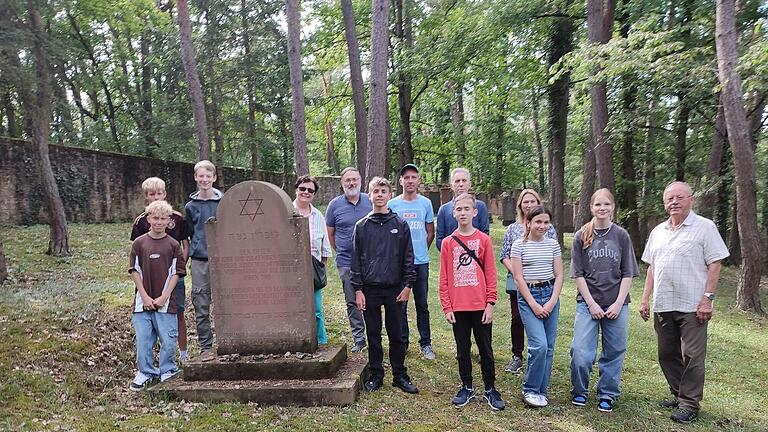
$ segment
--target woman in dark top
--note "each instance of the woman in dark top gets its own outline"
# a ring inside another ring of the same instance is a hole
[[[632,281],[639,273],[631,241],[626,230],[612,222],[615,205],[614,198],[609,189],[600,189],[592,195],[590,206],[593,217],[573,237],[570,276],[575,279],[578,291],[571,356],[572,404],[583,407],[587,402],[590,374],[596,356],[598,341],[598,332],[602,332],[602,352],[598,363],[599,377],[597,385],[598,411],[611,412],[620,393],[620,382],[627,342],[629,291]]]

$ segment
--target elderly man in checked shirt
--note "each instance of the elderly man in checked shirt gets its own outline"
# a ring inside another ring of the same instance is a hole
[[[689,423],[697,419],[703,394],[707,337],[707,325],[712,316],[712,309],[722,261],[729,253],[714,223],[710,220],[695,214],[692,210],[694,200],[692,188],[685,182],[673,182],[666,187],[663,196],[665,210],[669,215],[669,219],[655,227],[649,237],[642,259],[648,264],[647,277],[640,305],[640,315],[646,321],[650,318],[649,296],[653,293],[654,326],[657,334],[659,362],[674,399],[661,401],[660,405],[665,408],[675,408],[670,418],[677,423]]]

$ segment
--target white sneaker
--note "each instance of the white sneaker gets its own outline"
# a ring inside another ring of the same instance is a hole
[[[178,369],[177,371],[173,372],[167,372],[161,375],[160,381],[163,382],[170,378],[179,373]]]
[[[528,406],[536,408],[543,407],[547,405],[547,399],[541,395],[529,392],[523,392],[522,397],[523,395],[523,400]]]

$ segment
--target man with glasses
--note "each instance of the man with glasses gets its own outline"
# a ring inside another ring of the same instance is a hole
[[[347,308],[347,312],[354,341],[351,352],[362,352],[367,346],[365,335],[365,325],[363,316],[356,303],[355,291],[351,283],[352,241],[356,223],[372,211],[372,204],[367,194],[361,192],[361,177],[357,169],[352,167],[348,167],[341,171],[341,183],[344,193],[331,200],[326,211],[326,223],[329,239],[332,247],[336,252],[336,264],[342,283]]]
[[[660,407],[674,409],[671,419],[679,423],[689,423],[697,419],[703,395],[708,322],[711,318],[722,260],[730,255],[714,223],[710,220],[695,214],[692,210],[694,200],[692,188],[685,182],[672,182],[665,190],[663,196],[665,209],[669,215],[669,219],[655,227],[649,237],[642,259],[649,265],[640,307],[641,317],[647,321],[650,317],[649,296],[653,293],[653,319],[657,337],[659,363],[674,399],[660,401]]]

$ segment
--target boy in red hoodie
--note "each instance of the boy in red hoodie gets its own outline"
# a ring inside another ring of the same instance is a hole
[[[455,406],[462,407],[476,396],[472,381],[471,350],[471,335],[473,332],[480,355],[482,376],[485,387],[483,397],[494,412],[505,408],[504,402],[495,387],[495,365],[491,343],[491,337],[493,310],[496,300],[497,274],[491,240],[489,236],[473,227],[472,222],[477,213],[476,201],[473,195],[465,193],[456,198],[454,202],[453,215],[458,222],[458,229],[450,236],[443,240],[440,256],[440,300],[446,320],[452,324],[457,350],[457,358],[462,387],[452,401]]]

